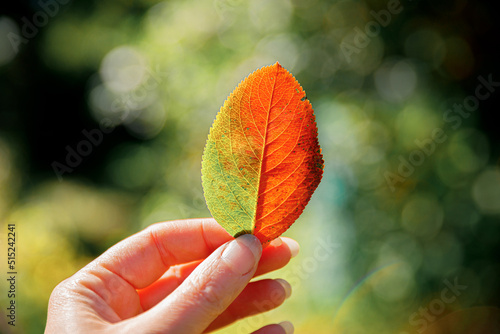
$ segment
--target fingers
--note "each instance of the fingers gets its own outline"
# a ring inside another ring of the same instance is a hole
[[[151,308],[175,290],[196,267],[202,261],[196,261],[184,265],[171,267],[160,279],[149,286],[138,291],[141,300],[141,304],[144,310]],[[297,242],[289,238],[282,237],[274,240],[265,248],[263,249],[261,258],[259,262],[257,270],[254,277],[282,268],[289,262],[292,257],[296,256],[299,250],[299,246]]]
[[[145,311],[153,307],[176,289],[201,262],[202,261],[195,261],[187,264],[172,267],[158,280],[146,288],[138,290],[137,292],[139,296],[142,309]]]
[[[259,263],[259,266],[255,275],[258,276],[266,273],[272,271],[279,269],[283,267],[289,262],[291,258],[295,257],[299,251],[299,244],[294,240],[289,238],[283,237],[278,237],[271,242],[268,246],[263,249],[262,257]]]
[[[245,292],[241,293],[252,277],[283,267],[298,251],[298,245],[295,241],[285,238],[273,241],[264,250],[256,236],[244,235],[235,240],[213,219],[196,219],[192,220],[175,221],[156,224],[122,241],[111,248],[76,274],[74,280],[87,282],[81,289],[91,292],[92,298],[96,297],[98,302],[90,303],[105,308],[115,316],[126,321],[109,320],[114,328],[128,332],[140,331],[161,332],[168,330],[185,333],[199,333],[208,327],[217,328],[242,317],[264,311],[279,306],[290,293],[289,285],[279,280],[268,280],[252,283]],[[97,312],[96,316],[101,320],[102,312]],[[126,308],[133,303],[134,309]],[[272,299],[268,297],[270,293],[275,295]],[[112,300],[118,303],[115,308]]]
[[[142,314],[123,323],[128,331],[148,331],[163,332],[168,330],[173,333],[200,333],[212,323],[235,299],[241,292],[255,273],[262,251],[261,242],[254,235],[243,235],[217,249],[190,274],[179,287],[166,298],[154,307]],[[162,319],[161,323],[157,319]]]
[[[208,332],[223,327],[245,317],[260,313],[266,312],[279,306],[291,295],[291,287],[289,283],[281,279],[272,280],[271,278],[250,283],[228,308],[205,330]]]
[[[94,261],[98,265],[122,278],[136,289],[144,288],[159,279],[169,267],[176,264],[189,262],[205,258],[218,247],[232,238],[214,219],[192,219],[167,222],[155,224],[115,245]]]
[[[285,321],[278,324],[274,324],[266,326],[252,333],[253,334],[293,334],[294,332],[294,328],[292,324],[288,321]]]

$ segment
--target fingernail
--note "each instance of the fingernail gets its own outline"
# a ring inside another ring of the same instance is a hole
[[[286,295],[286,299],[287,299],[291,296],[292,290],[291,286],[286,280],[282,279],[274,279],[284,288]]]
[[[287,245],[291,252],[291,256],[292,258],[298,255],[300,248],[299,244],[294,240],[289,238],[282,238],[283,242],[285,242]]]
[[[274,247],[278,247],[282,245],[283,243],[282,239],[279,237],[271,241],[269,245],[272,245]]]
[[[260,241],[254,236],[249,234],[245,234],[230,242],[223,252],[221,257],[232,269],[235,272],[242,275],[248,274],[257,264],[260,258],[262,251],[262,247]]]
[[[287,321],[282,321],[284,322],[280,322],[279,324],[284,330],[286,334],[293,334],[294,332],[294,328],[291,322]]]

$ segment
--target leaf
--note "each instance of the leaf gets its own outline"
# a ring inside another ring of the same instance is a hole
[[[278,63],[258,69],[241,82],[228,98],[219,112],[210,131],[202,159],[202,184],[207,205],[216,221],[235,237],[247,233],[252,233],[265,243],[277,237],[289,228],[301,214],[321,180],[323,172],[323,161],[317,137],[317,129],[312,106],[305,96],[305,92],[293,76]]]

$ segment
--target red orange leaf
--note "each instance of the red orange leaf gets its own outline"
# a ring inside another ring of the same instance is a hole
[[[202,168],[202,181],[206,202],[213,216],[231,235],[236,236],[246,233],[253,233],[264,243],[276,238],[289,228],[300,215],[320,182],[323,171],[323,161],[317,137],[317,130],[313,109],[302,88],[292,75],[277,63],[255,71],[242,81],[225,102],[212,126],[203,155]]]

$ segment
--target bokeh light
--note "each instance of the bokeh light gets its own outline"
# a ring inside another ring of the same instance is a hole
[[[298,333],[466,333],[472,323],[483,332],[497,328],[500,266],[497,261],[500,208],[500,180],[498,124],[487,120],[497,109],[498,93],[486,88],[491,94],[466,116],[448,110],[477,93],[477,88],[490,74],[496,84],[500,79],[495,71],[498,61],[485,47],[495,45],[493,10],[479,1],[400,1],[401,11],[390,12],[389,1],[206,0],[134,1],[110,0],[91,4],[76,0],[65,6],[16,52],[7,36],[23,34],[23,19],[42,9],[33,1],[19,10],[0,14],[0,234],[3,248],[7,223],[15,223],[19,232],[19,305],[19,327],[6,333],[39,333],[45,324],[48,296],[57,283],[69,276],[118,241],[158,221],[209,216],[200,182],[201,157],[209,129],[221,105],[237,84],[253,70],[279,61],[302,85],[315,111],[325,167],[323,180],[300,219],[285,233],[301,243],[301,254],[282,270],[264,277],[282,277],[292,283],[293,296],[278,309],[222,329],[219,333],[247,333],[267,324],[292,319]],[[74,149],[87,138],[83,130],[101,133],[91,152],[59,179],[53,169],[52,162],[66,163],[67,148]],[[442,300],[442,291],[455,281],[466,287],[449,303]],[[422,317],[420,308],[435,309],[434,321]],[[0,306],[7,304],[6,294],[1,292]],[[419,331],[424,321],[428,330]]]
[[[8,63],[13,60],[16,55],[18,50],[12,46],[13,36],[19,36],[19,28],[15,21],[8,17],[4,16],[0,16],[0,66]]]

